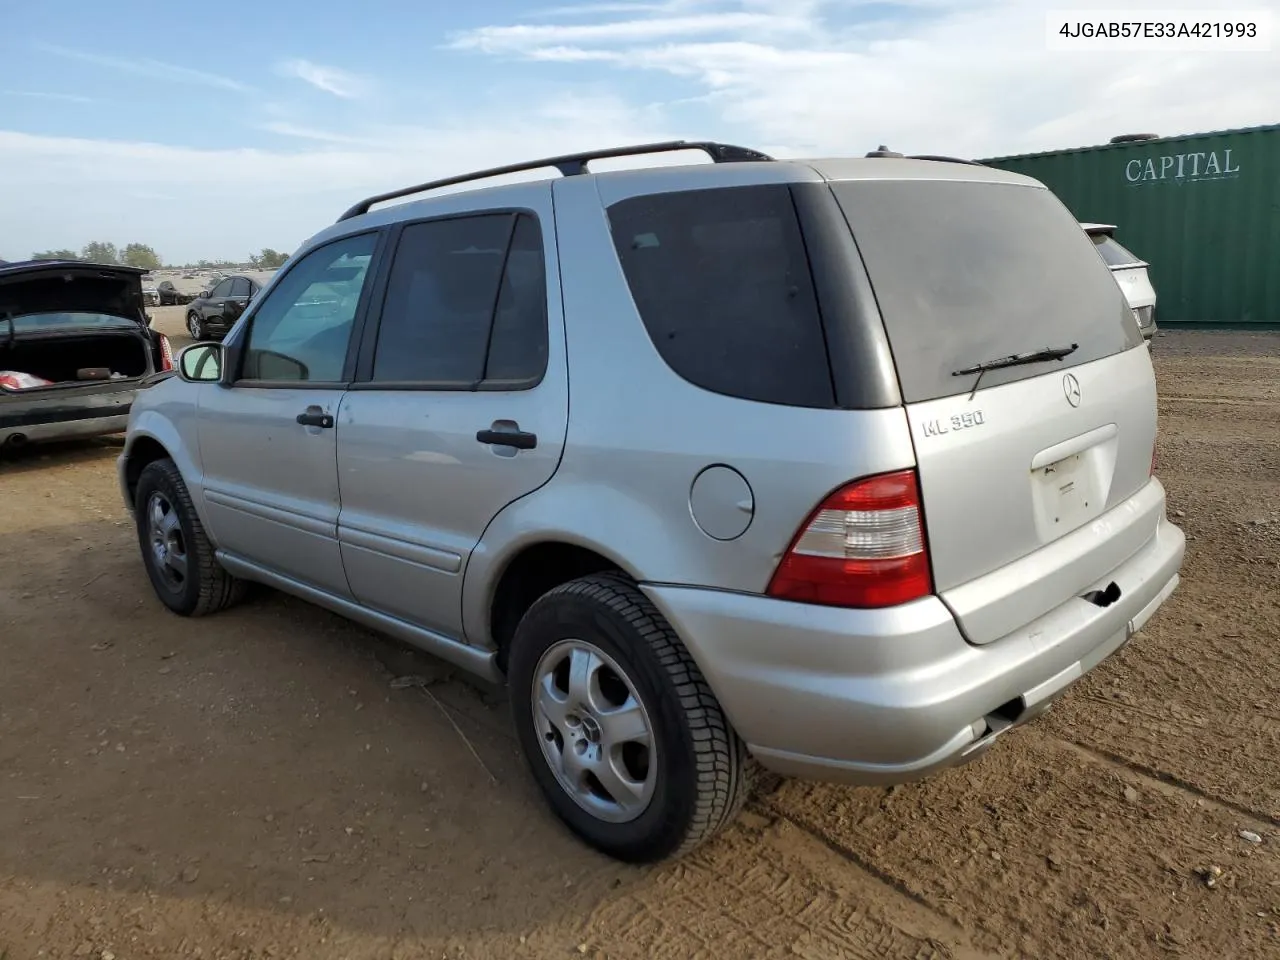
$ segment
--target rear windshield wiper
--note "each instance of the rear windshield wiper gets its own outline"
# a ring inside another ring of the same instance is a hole
[[[1061,360],[1078,350],[1078,344],[1073,343],[1068,346],[1058,347],[1046,347],[1038,350],[1006,356],[972,365],[952,372],[952,376],[963,376],[977,374],[969,399],[975,395],[983,376],[987,371],[992,370],[1052,360]]]

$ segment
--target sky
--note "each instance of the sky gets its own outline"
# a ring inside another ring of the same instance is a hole
[[[711,139],[750,146],[779,157],[860,155],[882,144],[903,152],[981,157],[1102,143],[1118,133],[1176,134],[1280,122],[1280,44],[1269,52],[1051,51],[1046,39],[1045,11],[1106,6],[1069,0],[585,0],[473,0],[469,3],[308,0],[223,0],[198,12],[167,0],[1,2],[0,56],[0,259],[20,259],[39,249],[81,247],[90,240],[149,243],[169,263],[244,258],[266,246],[289,252],[363,196],[437,177],[564,152],[667,139]],[[1241,8],[1280,12],[1280,0],[1253,0]],[[1172,5],[1130,0],[1123,9],[1168,10]]]

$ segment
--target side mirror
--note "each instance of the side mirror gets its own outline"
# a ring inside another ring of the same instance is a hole
[[[225,352],[221,343],[197,343],[184,348],[179,354],[177,366],[180,377],[187,382],[200,383],[216,382],[220,380]]]

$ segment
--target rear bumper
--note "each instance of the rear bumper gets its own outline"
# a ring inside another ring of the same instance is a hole
[[[1185,548],[1184,533],[1162,516],[1154,535],[1136,554],[1098,580],[1098,588],[1114,581],[1121,586],[1122,597],[1105,609],[1076,597],[997,641],[977,647],[965,641],[947,609],[936,596],[888,610],[850,610],[791,603],[759,596],[671,586],[647,586],[646,591],[687,644],[735,727],[762,765],[785,776],[874,785],[910,781],[979,756],[1006,730],[1036,717],[1074,682],[1131,639],[1176,587]]]
[[[123,389],[113,385],[100,393],[60,395],[55,391],[43,392],[38,396],[17,396],[0,398],[0,445],[28,441],[34,442],[78,439],[124,432],[127,428],[130,410],[137,393],[136,388]]]
[[[25,442],[44,442],[83,439],[126,432],[129,418],[127,412],[121,415],[48,423],[19,428],[0,428],[0,446]]]

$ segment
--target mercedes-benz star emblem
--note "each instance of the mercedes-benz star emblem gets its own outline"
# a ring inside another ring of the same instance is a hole
[[[1081,390],[1079,382],[1075,375],[1068,373],[1063,376],[1063,387],[1065,396],[1069,404],[1073,407],[1079,407],[1081,400]]]

